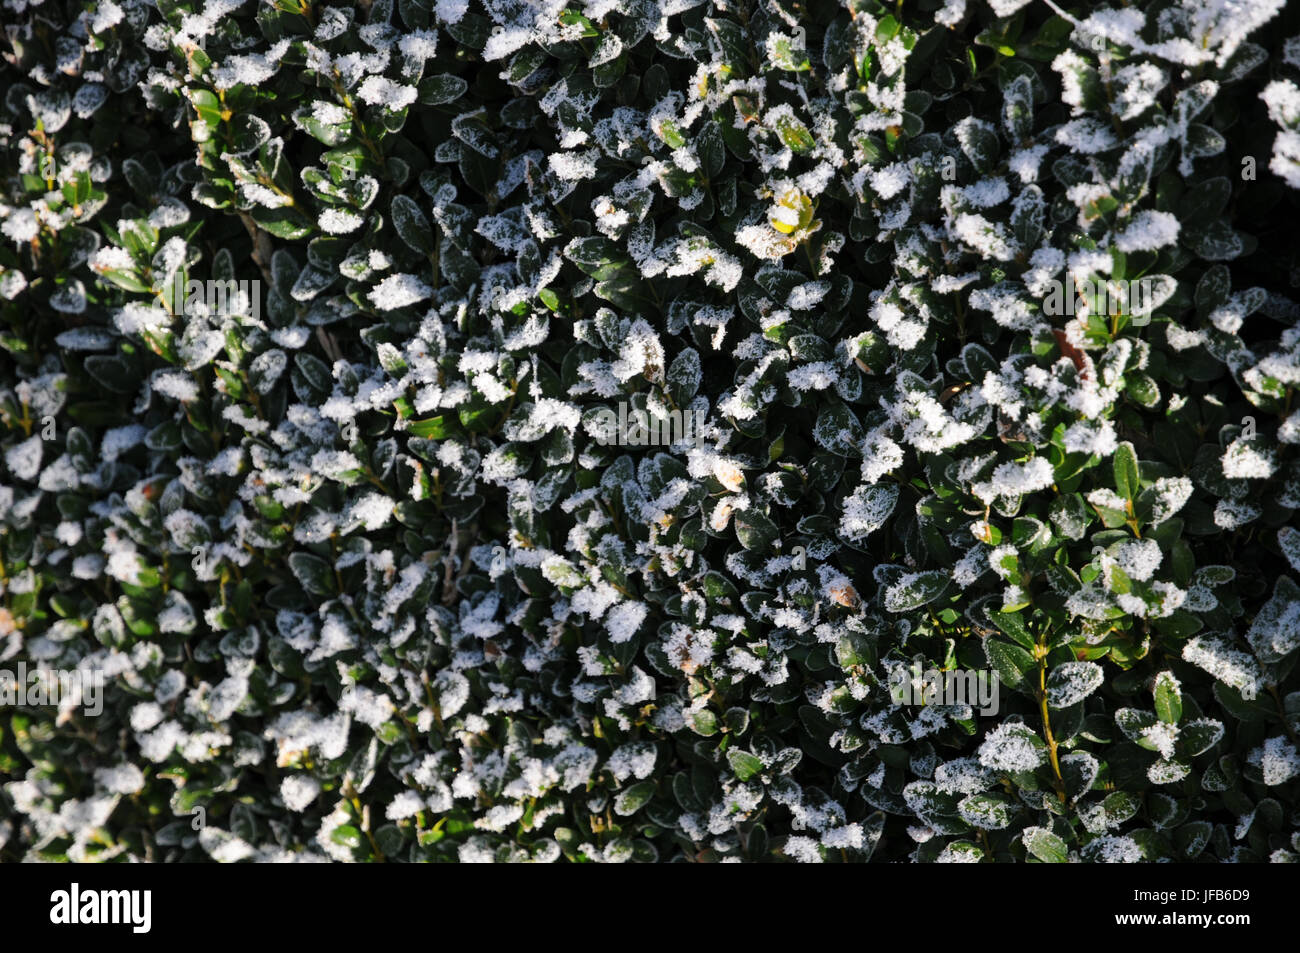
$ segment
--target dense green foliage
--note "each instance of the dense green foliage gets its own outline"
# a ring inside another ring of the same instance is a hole
[[[56,669],[104,679],[103,711],[29,703],[0,709],[0,859],[296,860],[1296,860],[1300,854],[1300,583],[1300,318],[1295,189],[1300,173],[1300,15],[1275,0],[1167,0],[1116,8],[1019,0],[806,0],[363,0],[347,7],[288,0],[7,0],[0,132],[0,668]],[[900,704],[891,690],[911,669],[997,673],[995,703]],[[635,422],[612,443],[608,423]]]

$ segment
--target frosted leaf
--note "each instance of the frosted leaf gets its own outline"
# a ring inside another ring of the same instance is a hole
[[[980,863],[984,856],[983,850],[972,843],[965,841],[959,841],[946,846],[936,859],[935,863]],[[1004,0],[1004,2],[1019,3],[1021,0]]]
[[[384,279],[380,284],[370,291],[368,296],[377,309],[385,311],[406,307],[428,298],[432,293],[432,289],[419,278],[410,274],[396,274]]]
[[[192,371],[209,364],[223,348],[225,343],[224,336],[220,331],[205,327],[200,321],[188,325],[179,344],[178,350],[184,362],[183,365],[186,370]],[[132,333],[124,329],[124,333]],[[138,333],[138,329],[133,329]]]
[[[321,230],[329,234],[340,235],[354,232],[364,224],[364,217],[350,210],[337,208],[330,208],[323,211],[318,218],[318,223]]]
[[[413,817],[427,808],[424,800],[417,791],[406,790],[399,793],[389,804],[385,810],[385,817],[390,820],[400,820]]]
[[[469,0],[435,0],[434,8],[438,22],[444,24],[456,24],[463,18],[469,7]]]
[[[188,551],[194,547],[211,540],[212,535],[203,517],[192,511],[182,508],[174,511],[168,515],[164,521],[164,527],[170,535],[174,544],[180,549]]]
[[[598,43],[588,62],[588,67],[594,68],[617,59],[624,50],[624,44],[617,34],[612,32],[602,33]]]
[[[788,236],[781,233],[767,223],[741,226],[735,233],[735,241],[756,257],[763,260],[776,261],[795,250],[797,243]]]
[[[864,846],[866,838],[861,824],[853,823],[833,828],[825,832],[822,837],[822,845],[830,849],[861,850]]]
[[[1160,477],[1152,486],[1154,497],[1151,521],[1152,525],[1158,525],[1178,513],[1190,498],[1194,488],[1191,480],[1185,477]]]
[[[257,356],[251,363],[249,369],[249,379],[255,391],[264,395],[270,392],[287,367],[288,359],[284,351],[277,349],[270,349]]]
[[[1193,757],[1210,749],[1224,737],[1225,727],[1223,723],[1215,719],[1207,718],[1198,718],[1184,722],[1180,727],[1180,737],[1187,755]]]
[[[984,258],[996,261],[1008,261],[1014,258],[1015,246],[1004,225],[999,222],[992,222],[980,215],[971,213],[962,213],[956,217],[952,228],[953,236],[976,251]]]
[[[283,777],[280,787],[280,795],[287,809],[296,813],[302,812],[319,795],[321,788],[319,781],[309,775],[297,774],[291,774]]]
[[[217,863],[236,863],[256,856],[257,850],[241,838],[227,831],[214,827],[203,827],[199,834],[199,842],[205,852]]]
[[[438,34],[436,30],[416,30],[401,37],[397,44],[400,51],[406,57],[421,62],[434,56],[436,52]]]
[[[1039,321],[1039,313],[1026,302],[1012,285],[1004,284],[987,289],[976,289],[970,293],[970,304],[972,308],[991,312],[998,324],[1014,330],[1023,330],[1031,327]]]
[[[1234,334],[1239,331],[1245,319],[1259,309],[1267,299],[1267,294],[1263,288],[1255,287],[1235,293],[1224,303],[1210,312],[1209,320],[1215,327],[1227,334]]]
[[[801,863],[823,863],[824,859],[822,855],[817,841],[812,838],[802,835],[792,835],[786,838],[782,851],[785,855]]]
[[[935,771],[935,783],[941,792],[952,794],[970,794],[986,790],[996,782],[996,773],[973,758],[962,758],[939,765]]]
[[[896,162],[890,165],[871,173],[870,178],[872,188],[883,201],[891,199],[901,192],[912,180],[911,172],[906,162]]]
[[[53,309],[62,313],[77,315],[84,313],[86,309],[86,295],[84,286],[80,280],[75,279],[61,286],[49,299],[49,304]]]
[[[977,794],[964,798],[958,805],[959,812],[963,820],[977,828],[985,830],[1000,830],[1010,825],[1015,814],[1014,804],[998,795]]]
[[[632,638],[648,614],[648,607],[642,602],[623,602],[611,609],[605,619],[606,628],[612,643],[619,644],[626,642]]]
[[[1268,168],[1293,188],[1300,188],[1300,135],[1293,131],[1288,130],[1279,133],[1274,143],[1272,156]]]
[[[1115,75],[1115,84],[1118,89],[1116,104],[1120,118],[1125,121],[1134,119],[1156,104],[1158,95],[1169,82],[1168,73],[1153,64],[1144,62],[1126,66],[1117,71]]]
[[[1258,663],[1252,655],[1235,647],[1223,637],[1210,635],[1196,635],[1185,644],[1182,653],[1184,660],[1204,670],[1218,680],[1238,691],[1257,692],[1262,681],[1262,672]]]
[[[38,234],[40,226],[35,214],[30,208],[21,208],[9,213],[0,224],[0,232],[17,244],[29,243]]]
[[[43,442],[39,433],[9,448],[5,453],[5,462],[11,474],[19,480],[34,481],[40,472],[43,452]]]
[[[831,289],[831,283],[827,281],[818,281],[799,284],[791,291],[787,301],[786,306],[792,310],[811,310],[817,306]]]
[[[634,777],[638,780],[648,778],[653,771],[657,756],[657,751],[654,745],[646,742],[635,742],[621,746],[612,753],[605,766],[617,781],[622,782]]]
[[[187,634],[192,631],[196,624],[196,619],[192,607],[182,594],[174,590],[169,593],[165,600],[165,605],[158,615],[158,624],[160,631]]]
[[[468,679],[462,673],[445,668],[432,680],[431,690],[438,703],[441,717],[445,719],[455,716],[469,700],[470,686]]]
[[[81,327],[62,332],[56,338],[56,342],[59,346],[68,350],[79,351],[93,351],[104,350],[110,347],[114,340],[113,335],[105,329],[90,327]]]
[[[920,607],[936,598],[949,586],[949,576],[947,572],[931,571],[929,572],[905,573],[897,581],[885,588],[882,601],[885,609],[891,612],[903,612]]]
[[[1259,506],[1244,500],[1220,499],[1216,505],[1213,516],[1215,525],[1225,530],[1234,530],[1246,525],[1258,518],[1263,511]]]
[[[226,406],[221,418],[232,422],[254,434],[263,434],[269,429],[269,424],[257,417],[252,409],[241,405],[233,405]]]
[[[1168,342],[1173,351],[1179,352],[1203,345],[1206,341],[1203,332],[1197,331],[1190,331],[1171,322],[1165,326],[1166,336]]]
[[[1063,436],[1066,452],[1077,453],[1094,454],[1105,457],[1113,453],[1118,444],[1118,438],[1113,424],[1108,420],[1093,421],[1083,420],[1069,426]]]
[[[212,722],[224,722],[233,715],[248,693],[250,680],[245,676],[231,675],[214,687],[208,698],[209,709],[207,713]]]
[[[597,149],[580,152],[559,152],[551,154],[547,161],[552,172],[559,178],[566,181],[576,181],[595,178],[597,174],[596,161],[600,155]]]
[[[1278,530],[1277,539],[1282,553],[1295,571],[1300,572],[1300,531],[1290,526],[1283,526]]]
[[[667,383],[675,391],[694,396],[697,391],[703,379],[701,363],[699,353],[693,348],[685,348],[672,362],[667,373]]]
[[[1012,497],[1041,490],[1051,485],[1055,479],[1054,471],[1049,461],[1042,457],[1036,457],[1023,464],[1011,462],[1000,464],[994,471],[989,481],[974,484],[971,491],[982,501],[989,503],[1000,496]]]
[[[236,55],[225,57],[218,66],[214,66],[211,72],[212,83],[218,90],[226,90],[238,85],[257,86],[269,80],[278,70],[280,61],[289,47],[289,40],[283,39],[267,49],[265,54]]]
[[[501,249],[508,252],[517,252],[533,237],[519,220],[518,216],[502,215],[484,216],[475,226],[475,230]]]
[[[1143,859],[1141,847],[1131,838],[1126,836],[1108,835],[1091,840],[1082,850],[1083,859],[1090,862],[1109,863],[1140,863]]]
[[[1116,560],[1119,566],[1130,579],[1141,581],[1149,580],[1161,564],[1163,556],[1159,545],[1155,540],[1145,539],[1143,540],[1131,540],[1120,544],[1116,554]]]
[[[1300,758],[1295,747],[1283,736],[1276,736],[1266,740],[1263,746],[1253,750],[1247,758],[1248,762],[1258,768],[1263,776],[1263,783],[1269,787],[1284,784],[1300,774]]]
[[[385,495],[378,493],[368,493],[351,504],[348,510],[347,522],[358,522],[369,532],[387,525],[395,508],[395,502]]]
[[[128,795],[137,793],[144,787],[145,779],[143,774],[138,767],[128,762],[124,762],[111,767],[97,768],[94,774],[96,785],[113,794]]]
[[[896,484],[880,484],[872,486],[863,484],[859,486],[845,501],[839,527],[840,535],[852,542],[861,542],[881,527],[892,513],[898,501],[900,490]]]
[[[0,296],[7,300],[14,300],[27,286],[27,280],[22,272],[11,269],[0,272]]]
[[[1064,708],[1077,703],[1088,696],[1104,683],[1105,678],[1103,669],[1094,662],[1084,661],[1064,662],[1054,667],[1048,675],[1047,686],[1048,703],[1054,708]]]
[[[1300,587],[1287,576],[1281,576],[1277,579],[1272,597],[1256,615],[1245,636],[1262,661],[1278,661],[1300,646]]]
[[[1090,117],[1086,117],[1073,120],[1058,128],[1055,134],[1056,142],[1066,146],[1073,151],[1085,154],[1093,154],[1108,151],[1117,147],[1118,143],[1111,128],[1098,119]]]
[[[938,24],[948,27],[955,27],[966,14],[966,0],[944,0],[944,4],[935,14],[935,19]]]
[[[1179,222],[1175,216],[1167,212],[1144,210],[1135,215],[1128,225],[1115,239],[1115,246],[1121,251],[1128,253],[1136,251],[1153,251],[1176,243],[1180,230]]]
[[[979,749],[978,757],[981,764],[998,771],[1011,773],[1016,772],[1032,771],[1045,761],[1044,745],[1033,731],[1023,724],[1009,722],[998,726],[989,732]]]
[[[1224,476],[1230,479],[1267,479],[1277,470],[1277,457],[1276,450],[1266,446],[1257,438],[1238,438],[1231,443],[1225,451],[1222,458],[1222,468]]]
[[[80,119],[89,119],[107,101],[109,91],[107,87],[101,83],[95,82],[88,82],[79,87],[73,98],[73,110]]]
[[[351,714],[358,721],[373,728],[381,726],[393,714],[393,704],[387,694],[370,689],[362,685],[354,685],[345,689],[338,702],[339,711]]]
[[[1189,32],[1204,49],[1211,51],[1216,64],[1222,67],[1252,32],[1273,18],[1284,6],[1284,0],[1244,0],[1236,3],[1187,3],[1184,8],[1189,15]]]
[[[391,110],[400,110],[415,102],[418,90],[413,86],[395,83],[387,78],[379,76],[368,76],[358,89],[358,97],[367,104],[378,105]]]
[[[1145,747],[1158,752],[1165,758],[1171,758],[1174,752],[1174,748],[1178,735],[1177,726],[1163,721],[1156,721],[1141,728],[1136,739]]]

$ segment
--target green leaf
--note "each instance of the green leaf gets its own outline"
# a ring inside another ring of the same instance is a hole
[[[437,440],[445,438],[451,430],[444,414],[434,417],[412,422],[407,430],[412,436],[427,439]]]
[[[1022,840],[1028,852],[1041,861],[1048,863],[1062,863],[1068,860],[1068,849],[1064,840],[1046,828],[1040,827],[1028,827],[1022,833]]]
[[[415,201],[407,196],[399,194],[393,197],[390,207],[393,223],[401,239],[414,251],[426,256],[432,255],[435,246],[432,227],[423,212]]]
[[[804,123],[794,117],[793,113],[782,115],[776,120],[776,130],[782,142],[796,153],[808,152],[814,148],[816,141]]]
[[[1190,721],[1179,728],[1177,743],[1179,753],[1186,758],[1192,758],[1204,753],[1216,744],[1223,738],[1225,731],[1223,723],[1215,719],[1203,718]]]
[[[1227,302],[1231,289],[1231,275],[1226,265],[1214,265],[1206,270],[1197,283],[1194,295],[1195,304],[1199,315],[1205,316],[1218,307]]]
[[[1114,717],[1116,723],[1127,737],[1139,745],[1150,750],[1155,750],[1154,746],[1148,739],[1144,737],[1143,732],[1157,724],[1159,720],[1150,712],[1129,708],[1121,708],[1115,712]]]
[[[1176,724],[1180,721],[1182,714],[1182,699],[1179,684],[1170,672],[1165,671],[1157,675],[1154,688],[1155,706],[1156,713],[1160,720],[1168,724]]]
[[[338,845],[354,849],[360,848],[363,842],[363,836],[360,830],[353,825],[342,825],[333,829],[330,833],[331,840]]]
[[[290,241],[294,241],[307,237],[315,230],[315,224],[294,207],[270,209],[259,206],[250,213],[253,221],[272,236]]]
[[[856,452],[865,436],[865,430],[852,411],[847,405],[834,401],[824,403],[819,413],[813,431],[813,437],[822,447],[840,456],[848,456]]]
[[[1102,685],[1105,680],[1104,670],[1094,662],[1077,660],[1064,662],[1055,666],[1048,674],[1046,682],[1046,691],[1049,704],[1055,708],[1067,708],[1081,701]]]
[[[402,850],[405,842],[405,836],[403,830],[395,824],[387,824],[378,828],[374,835],[376,844],[386,857],[392,857]]]
[[[1188,860],[1194,859],[1202,853],[1209,842],[1213,828],[1208,821],[1193,821],[1178,828],[1174,833],[1174,845],[1183,857]]]
[[[957,138],[962,151],[980,173],[988,172],[996,162],[999,152],[999,144],[996,132],[989,126],[979,121],[969,120],[959,124]]]
[[[761,760],[748,752],[734,748],[727,751],[728,762],[739,780],[743,782],[747,781],[762,771],[763,765]]]
[[[1135,501],[1139,490],[1139,471],[1137,457],[1132,444],[1128,442],[1122,442],[1117,448],[1112,458],[1112,462],[1115,485],[1118,494],[1131,502]]]
[[[433,106],[448,104],[460,98],[468,89],[468,83],[462,78],[448,73],[425,78],[418,86],[418,97],[421,104]]]
[[[918,608],[935,599],[947,589],[950,581],[949,574],[940,570],[913,574],[886,588],[883,601],[885,609],[891,612],[903,612]]]
[[[718,730],[718,718],[712,711],[705,709],[693,713],[690,717],[691,728],[697,733],[706,737],[716,734]]]
[[[321,359],[306,351],[301,351],[295,355],[295,365],[306,379],[308,384],[315,390],[324,394],[331,393],[333,386],[333,378],[329,366]]]
[[[986,615],[994,625],[1010,638],[1026,649],[1033,649],[1035,642],[1034,638],[1027,625],[1025,614],[1004,612],[987,611]]]
[[[336,593],[334,573],[329,564],[322,559],[312,554],[300,551],[289,554],[288,561],[291,570],[305,591],[312,596],[328,596]]]
[[[616,798],[614,804],[614,812],[620,816],[629,816],[637,811],[653,797],[656,789],[656,782],[652,780],[644,780],[621,792]]]
[[[1027,674],[1036,668],[1036,664],[1032,656],[1020,646],[990,638],[985,642],[985,652],[999,679],[1003,684],[1014,689],[1026,685]]]
[[[779,36],[773,45],[771,59],[779,69],[797,72],[806,71],[812,68],[806,50],[794,48],[789,39],[783,36]]]
[[[84,364],[86,372],[106,389],[121,394],[134,393],[138,388],[138,381],[132,374],[126,363],[118,357],[114,356],[93,355],[86,358]]]
[[[768,551],[779,536],[779,528],[771,519],[754,509],[736,512],[734,520],[737,537],[742,546],[747,550],[763,552]]]

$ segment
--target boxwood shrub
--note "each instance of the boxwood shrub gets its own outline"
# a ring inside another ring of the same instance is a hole
[[[195,861],[1295,861],[1300,855],[1300,528],[1300,321],[1296,191],[1300,184],[1300,10],[1277,0],[1166,0],[1123,6],[1040,0],[422,0],[6,0],[0,145],[0,859]],[[103,682],[99,706],[20,693],[21,670]],[[926,693],[950,674],[995,674],[993,701]]]

